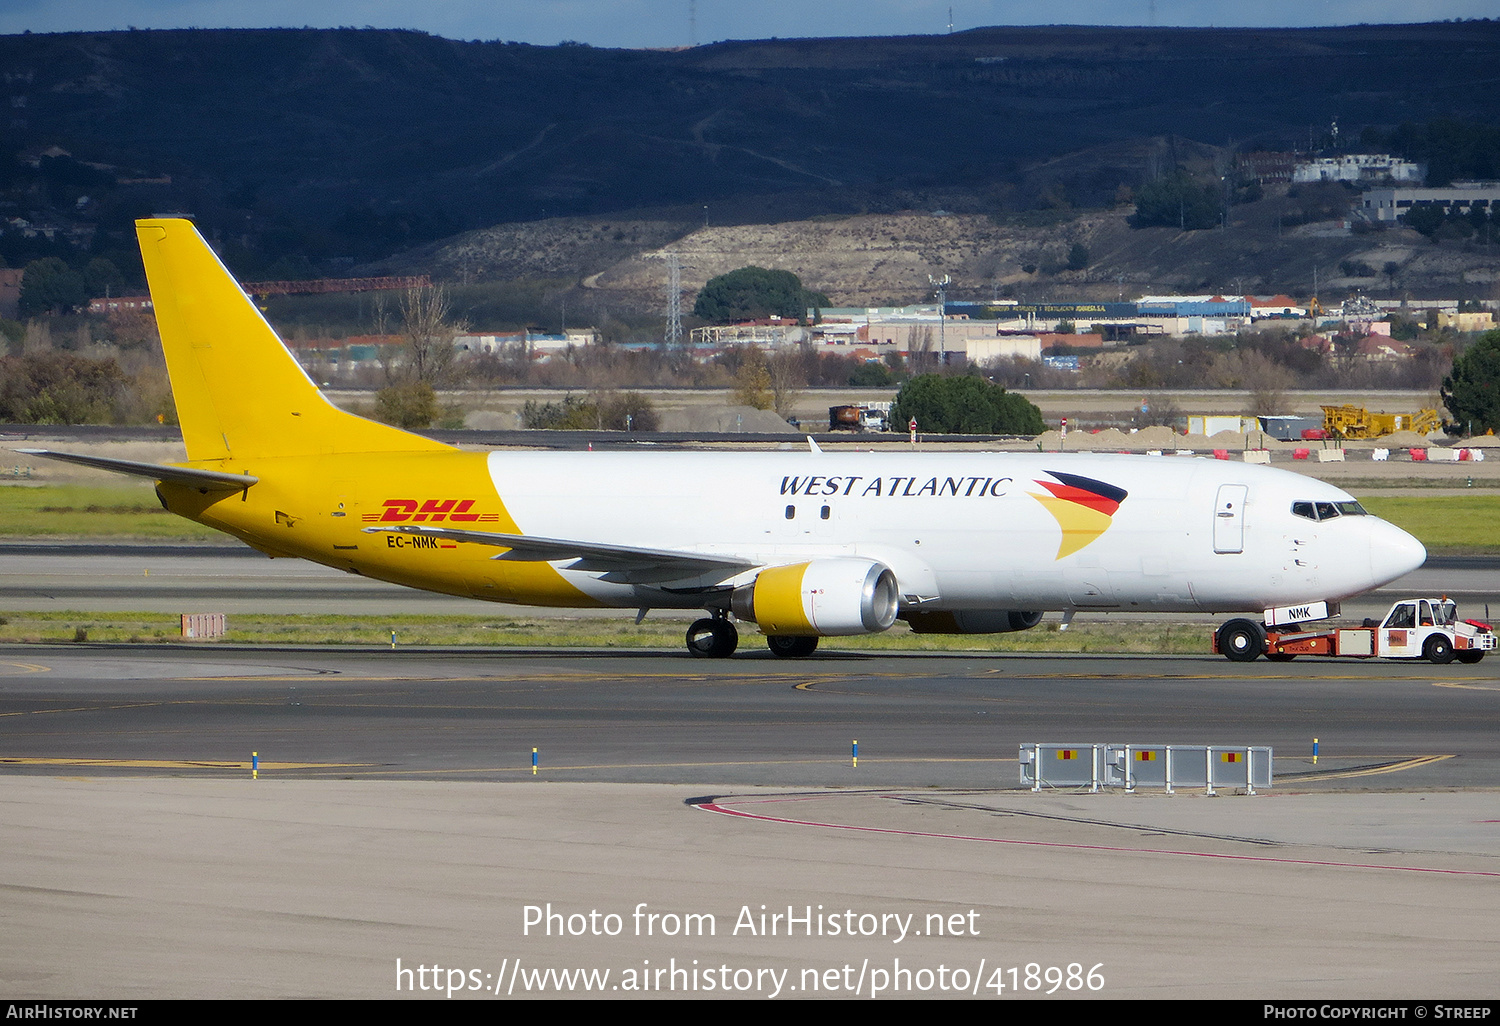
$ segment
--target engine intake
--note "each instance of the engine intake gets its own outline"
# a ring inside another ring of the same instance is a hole
[[[731,608],[738,618],[756,622],[766,636],[833,636],[875,633],[889,629],[895,621],[899,603],[898,585],[893,570],[881,563],[866,559],[836,557],[764,569],[751,584],[736,589],[731,597]]]

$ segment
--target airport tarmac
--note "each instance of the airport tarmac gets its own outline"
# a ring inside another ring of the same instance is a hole
[[[801,998],[813,997],[1156,998],[1470,1000],[1495,996],[1500,885],[1493,793],[1285,795],[1219,799],[871,790],[792,792],[681,786],[265,780],[112,778],[7,779],[0,986],[10,998],[323,997],[453,999],[582,996]]]
[[[789,662],[759,651],[708,664],[681,653],[69,645],[0,647],[0,748],[5,828],[0,837],[0,984],[9,998],[357,997],[533,997],[587,994],[710,997],[907,996],[1172,998],[1494,999],[1500,958],[1500,665],[1335,661],[1235,664],[1212,657],[836,654]],[[288,561],[159,552],[38,554],[0,553],[1,603],[148,600],[172,611],[195,573],[205,602],[325,610],[339,600],[410,611],[496,608],[400,590]],[[1017,785],[1021,741],[1251,744],[1275,747],[1276,784],[1260,795],[1031,793]],[[1483,600],[1496,577],[1486,560],[1423,570],[1394,587],[1409,595],[1429,572]]]
[[[788,786],[1008,787],[1017,784],[1017,746],[1039,742],[1273,746],[1278,778],[1306,789],[1500,787],[1500,686],[1494,662],[1436,667],[1421,661],[1305,660],[1238,664],[1207,655],[1159,657],[992,654],[828,654],[790,662],[758,650],[724,662],[695,660],[684,652],[458,649],[69,644],[0,647],[0,765],[14,772],[173,773],[239,776],[257,751],[268,776],[512,781],[531,777],[534,748],[542,780]]]

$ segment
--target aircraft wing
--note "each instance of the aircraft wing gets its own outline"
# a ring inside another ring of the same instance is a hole
[[[39,449],[23,448],[12,450],[18,453],[43,457],[109,471],[161,481],[171,481],[202,489],[236,491],[248,488],[260,480],[255,476],[94,456]]]
[[[388,527],[372,526],[364,529],[366,533],[396,533],[418,535],[504,548],[508,550],[492,559],[522,562],[547,562],[574,560],[566,569],[602,573],[605,580],[629,583],[651,583],[707,576],[722,580],[763,564],[738,557],[616,545],[532,536],[414,525]]]

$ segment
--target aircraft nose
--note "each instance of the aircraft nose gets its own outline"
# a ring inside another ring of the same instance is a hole
[[[1420,567],[1425,561],[1427,554],[1424,546],[1415,537],[1389,523],[1372,518],[1371,529],[1369,538],[1371,571],[1376,587],[1389,583]]]

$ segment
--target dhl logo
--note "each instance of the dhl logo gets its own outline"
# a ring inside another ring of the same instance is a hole
[[[385,512],[362,514],[362,521],[372,523],[439,523],[445,521],[462,523],[485,522],[497,522],[500,516],[496,513],[480,513],[471,511],[477,500],[469,499],[387,499],[382,504]]]

